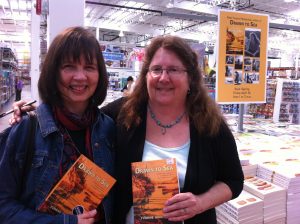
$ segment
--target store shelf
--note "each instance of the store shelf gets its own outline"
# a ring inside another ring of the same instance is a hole
[[[11,49],[7,47],[0,47],[0,107],[8,101],[14,93],[14,82],[17,70],[17,68],[18,62],[15,56],[15,55]]]
[[[276,93],[277,80],[275,79],[269,79],[267,80],[266,93],[266,103],[264,103],[258,104],[260,103],[253,104],[249,104],[247,110],[249,114],[253,115],[253,117],[258,118],[266,118],[264,119],[272,118],[273,116],[274,105]]]

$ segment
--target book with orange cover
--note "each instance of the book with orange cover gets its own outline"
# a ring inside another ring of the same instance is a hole
[[[151,161],[135,162],[131,164],[132,174],[132,184],[133,200],[134,220],[134,224],[149,224],[158,223],[162,224],[177,223],[183,223],[181,222],[171,222],[163,218],[163,210],[165,202],[173,196],[179,192],[179,186],[176,162],[177,159],[171,158],[169,159],[155,160]]]
[[[68,214],[80,214],[84,211],[89,211],[97,208],[103,199],[108,193],[111,188],[115,184],[116,180],[107,173],[93,162],[83,155],[81,155],[53,188],[48,195],[38,210],[49,214],[57,214],[61,213]]]

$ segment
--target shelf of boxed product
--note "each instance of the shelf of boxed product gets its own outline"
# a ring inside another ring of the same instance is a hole
[[[204,83],[208,90],[208,92],[211,98],[215,99],[215,90],[216,78],[214,77],[210,77],[204,76]]]
[[[114,67],[116,68],[107,68],[109,82],[107,96],[104,102],[101,106],[103,106],[123,96],[123,94],[121,90],[127,83],[127,78],[128,76],[132,76],[135,82],[140,71],[136,71],[129,68],[118,68]]]
[[[277,87],[274,108],[273,121],[276,122],[288,122],[296,124],[300,124],[300,80],[278,79],[277,82]]]
[[[267,78],[269,79],[286,78],[295,78],[297,74],[296,68],[294,67],[269,67],[267,70]],[[300,70],[298,67],[298,71]]]
[[[17,66],[18,62],[15,56],[15,55],[11,49],[7,47],[0,47],[0,106],[7,102],[14,93],[14,84],[15,76],[17,72]]]
[[[107,68],[108,76],[109,80],[109,84],[108,88],[112,90],[119,91],[122,89],[127,82],[127,78],[130,76],[132,76],[134,80],[135,81],[139,73],[139,71],[136,71],[132,69],[124,68]]]
[[[109,83],[108,84],[108,92],[105,101],[102,106],[118,98],[122,97],[122,93],[121,91],[123,87],[127,84],[127,77],[132,76],[135,81],[138,76],[141,67],[142,61],[144,54],[144,48],[138,48],[132,45],[128,44],[113,44],[104,42],[100,42],[101,50],[105,61],[106,67],[108,74]]]
[[[275,99],[276,92],[277,80],[275,79],[267,79],[266,92],[266,103],[262,103],[250,104],[247,106],[247,110],[249,114],[253,115],[253,117],[260,118],[272,118],[273,116],[273,111]]]
[[[265,119],[273,118],[274,122],[289,122],[299,124],[300,100],[300,86],[299,81],[295,80],[277,78],[277,79],[267,79],[266,96],[266,103],[258,104],[249,104],[247,107],[247,112],[252,115],[256,118],[267,118]]]

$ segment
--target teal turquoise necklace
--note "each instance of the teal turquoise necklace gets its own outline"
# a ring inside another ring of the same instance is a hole
[[[179,123],[182,119],[185,113],[185,111],[172,122],[169,124],[162,124],[162,122],[158,120],[150,107],[149,105],[148,107],[150,114],[151,118],[155,121],[156,125],[158,125],[161,129],[161,133],[164,135],[166,132],[167,128],[170,128]]]

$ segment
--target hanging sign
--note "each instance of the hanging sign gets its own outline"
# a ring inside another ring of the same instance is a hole
[[[119,61],[124,59],[124,54],[122,53],[106,52],[102,52],[104,59],[107,60],[115,61]]]
[[[42,0],[36,0],[36,13],[37,15],[41,15],[42,5]]]
[[[216,87],[216,101],[220,103],[264,103],[266,100],[266,80],[267,58],[268,21],[269,19],[268,15],[223,10],[219,10],[219,14],[218,57]]]

